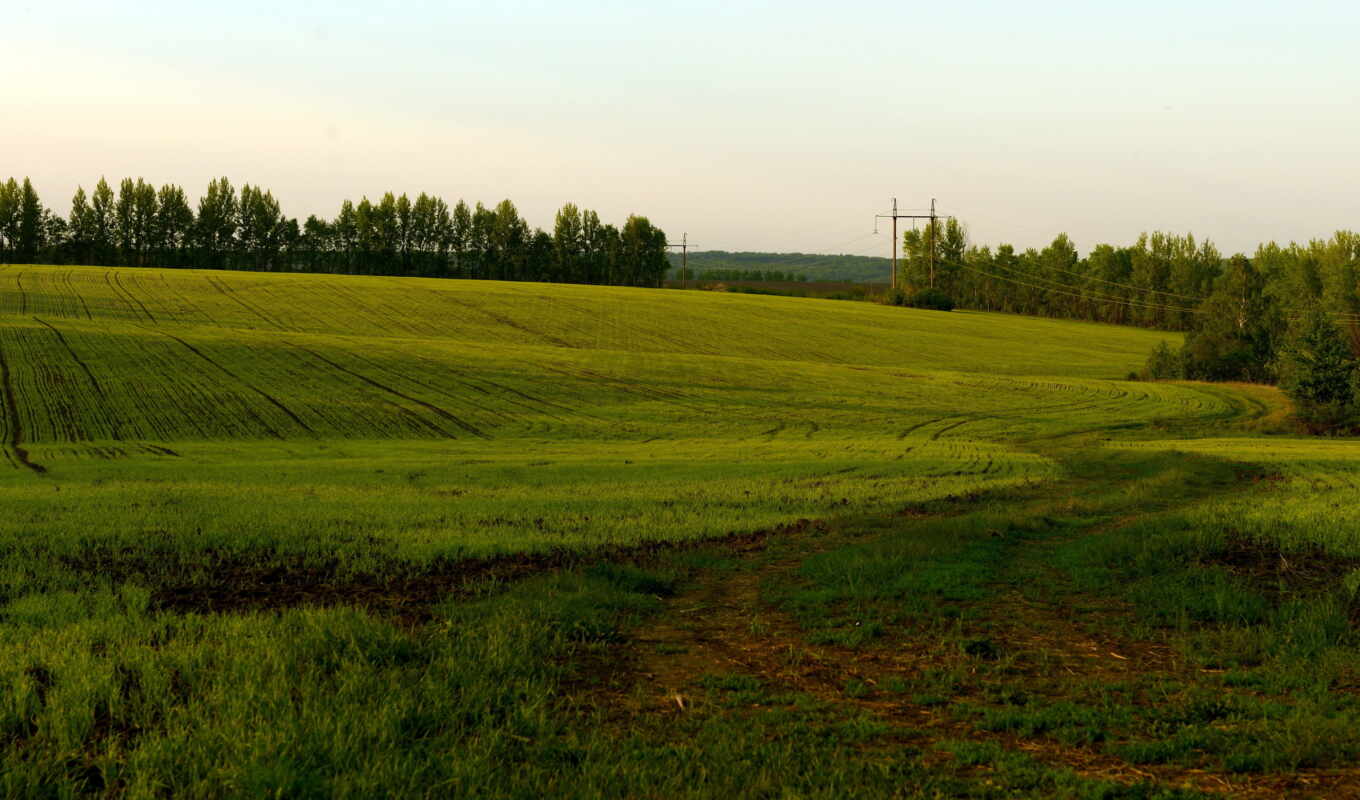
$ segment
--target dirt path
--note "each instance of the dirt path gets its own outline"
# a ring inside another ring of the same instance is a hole
[[[986,600],[968,605],[967,622],[958,626],[978,644],[971,652],[938,625],[893,625],[869,646],[818,645],[796,619],[769,600],[768,587],[796,583],[805,560],[864,534],[824,527],[797,531],[779,540],[763,540],[736,554],[735,567],[705,570],[659,614],[635,632],[625,659],[631,671],[611,701],[631,714],[666,715],[724,712],[708,705],[705,686],[717,676],[746,676],[779,691],[798,693],[837,707],[871,714],[929,753],[937,742],[964,740],[991,742],[1085,777],[1130,784],[1147,783],[1238,797],[1316,796],[1360,797],[1360,774],[1353,770],[1322,770],[1240,775],[1183,766],[1134,764],[1108,754],[1095,744],[1064,744],[1051,736],[984,729],[953,708],[989,690],[1032,692],[1045,703],[1092,684],[1119,686],[1159,679],[1195,684],[1206,672],[1191,664],[1168,641],[1130,637],[1110,622],[1128,611],[1100,598],[1084,597],[1072,590],[1027,592],[1037,572],[1056,584],[1067,580],[1049,566],[1054,538],[1020,542]],[[971,676],[950,697],[930,699],[884,688],[886,682],[919,682],[927,673],[951,672]],[[939,522],[939,517],[902,519],[877,536],[909,536]],[[1134,521],[1125,519],[1088,527],[1080,535],[1097,535]],[[1204,492],[1237,490],[1242,487],[1218,487]],[[951,758],[939,751],[939,762]]]

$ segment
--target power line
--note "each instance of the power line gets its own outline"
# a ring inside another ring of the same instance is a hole
[[[1103,295],[1092,295],[1084,294],[1064,288],[1057,288],[1028,283],[1011,277],[994,274],[964,263],[963,268],[995,279],[1045,292],[1050,292],[1080,299],[1085,299],[1135,307],[1195,314],[1212,313],[1206,309],[1189,308],[1137,301]],[[1324,313],[1342,322],[1360,323],[1360,314],[1353,312],[1329,311]],[[1300,318],[1297,314],[1289,319],[1296,319]]]
[[[687,242],[687,232],[682,234],[682,242],[678,244],[665,243],[665,247],[670,248],[677,247],[681,249],[682,255],[682,268],[681,272],[682,280],[682,289],[687,288],[688,273],[687,270],[687,251],[690,246]]]
[[[1055,271],[1119,287],[1141,292],[1145,292],[1196,301],[1202,299],[1196,296],[1160,290],[1143,288],[1132,285],[1083,274],[1076,271],[1053,267]]]
[[[897,219],[928,219],[931,240],[929,249],[930,277],[930,287],[934,286],[935,249],[934,244],[937,217],[935,205],[936,201],[932,198],[929,214],[903,214],[898,212],[897,200],[894,196],[892,200],[892,210],[890,214],[875,215],[875,232],[877,232],[877,220],[881,218],[892,219],[892,238],[891,261],[892,275],[891,286],[896,290],[898,282],[897,257]]]
[[[1079,299],[1097,300],[1105,302],[1130,306],[1198,314],[1204,312],[1199,309],[1188,308],[1143,302],[1100,295],[1088,295],[1073,291],[1069,287],[1057,288],[1024,282],[1008,276],[998,275],[968,264],[962,264],[962,268],[1002,281],[1046,292],[1051,292]],[[1035,277],[1038,281],[1044,279]]]
[[[1125,298],[1093,290],[1088,290],[1053,279],[1011,266],[1000,266],[994,265],[995,268],[1003,270],[1011,274],[1017,274],[1035,281],[1048,284],[1058,290],[1075,292],[1084,297],[1114,301],[1123,301]],[[1135,301],[1151,307],[1159,307],[1169,309],[1187,310],[1182,307],[1162,302],[1140,300]],[[1197,302],[1203,299],[1186,297]],[[1145,291],[1134,287],[1128,287],[1140,291]],[[978,269],[969,265],[964,264],[970,268]]]

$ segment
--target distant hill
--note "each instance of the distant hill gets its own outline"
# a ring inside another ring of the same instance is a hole
[[[887,283],[890,278],[890,262],[888,258],[851,255],[834,255],[791,253],[702,251],[689,253],[688,261],[690,270],[695,276],[706,270],[776,271],[805,275],[811,281],[842,281]],[[678,278],[680,254],[671,253],[672,270],[669,277]]]

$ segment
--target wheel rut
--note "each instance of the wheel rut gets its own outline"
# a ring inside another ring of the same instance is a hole
[[[1048,736],[979,727],[976,717],[952,709],[973,700],[971,687],[943,703],[879,689],[884,680],[920,681],[924,675],[952,670],[975,671],[984,658],[954,642],[960,632],[929,621],[894,622],[867,647],[824,644],[768,598],[767,586],[796,584],[804,562],[820,553],[861,539],[855,530],[826,532],[824,528],[801,530],[734,553],[738,566],[700,571],[684,591],[666,601],[665,610],[636,629],[619,661],[621,673],[599,701],[627,716],[731,713],[710,704],[707,679],[733,675],[753,677],[778,693],[795,692],[834,708],[870,714],[927,752],[943,741],[991,742],[1025,754],[1050,767],[1069,770],[1083,777],[1132,785],[1154,783],[1237,797],[1273,797],[1301,793],[1360,797],[1360,774],[1353,770],[1302,769],[1288,774],[1233,774],[1178,764],[1131,763],[1096,745],[1072,744]],[[969,629],[985,631],[987,646],[1006,654],[1006,679],[1026,688],[1119,684],[1153,676],[1200,685],[1201,671],[1167,641],[1134,637],[1117,624],[1087,624],[1091,615],[1126,613],[1124,608],[1071,605],[1076,588],[1040,593],[1025,591],[1027,585],[1039,580],[1068,581],[1051,564],[1053,549],[1067,537],[1097,535],[1134,522],[1138,516],[1103,521],[1098,510],[1070,506],[1067,513],[1091,513],[1092,523],[1073,534],[1015,540],[1013,561],[1006,564],[985,600],[969,602],[961,617]],[[1078,494],[1082,479],[1069,479],[1039,490],[1025,503],[1057,514],[1055,499]],[[929,514],[904,518],[899,526],[876,530],[868,536],[910,536],[914,526],[934,525],[940,516]],[[1203,489],[1186,502],[1199,502],[1215,494],[1239,491],[1255,478],[1244,469],[1233,482]],[[854,685],[870,688],[862,693],[848,690]]]
[[[6,443],[14,461],[20,465],[38,474],[44,474],[48,471],[46,467],[32,460],[29,453],[23,446],[23,438],[21,418],[12,373],[2,345],[0,347],[0,392],[3,392],[8,434]]]

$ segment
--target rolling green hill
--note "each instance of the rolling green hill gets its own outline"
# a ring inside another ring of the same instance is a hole
[[[134,269],[0,267],[0,796],[652,796],[901,794],[916,796],[1147,797],[1184,785],[1272,791],[1309,768],[1333,782],[1360,749],[1353,605],[1360,549],[1350,532],[1358,455],[1345,443],[1252,434],[1281,424],[1287,409],[1268,387],[1121,382],[1167,334],[1102,325],[772,296],[517,283]]]
[[[239,533],[276,548],[314,551],[319,537],[364,543],[355,558],[424,559],[513,550],[711,536],[781,524],[838,507],[871,509],[1043,476],[1049,467],[1000,443],[1039,432],[1094,428],[1168,416],[1220,413],[1223,400],[1198,389],[1103,382],[1131,370],[1162,335],[1137,330],[980,314],[944,314],[826,301],[579,286],[158,270],[29,267],[0,270],[0,348],[4,361],[6,470],[0,485],[22,509],[11,520],[37,536],[41,550],[140,547],[148,526],[159,531],[157,549],[247,548]],[[107,516],[105,509],[134,497],[140,514]]]

